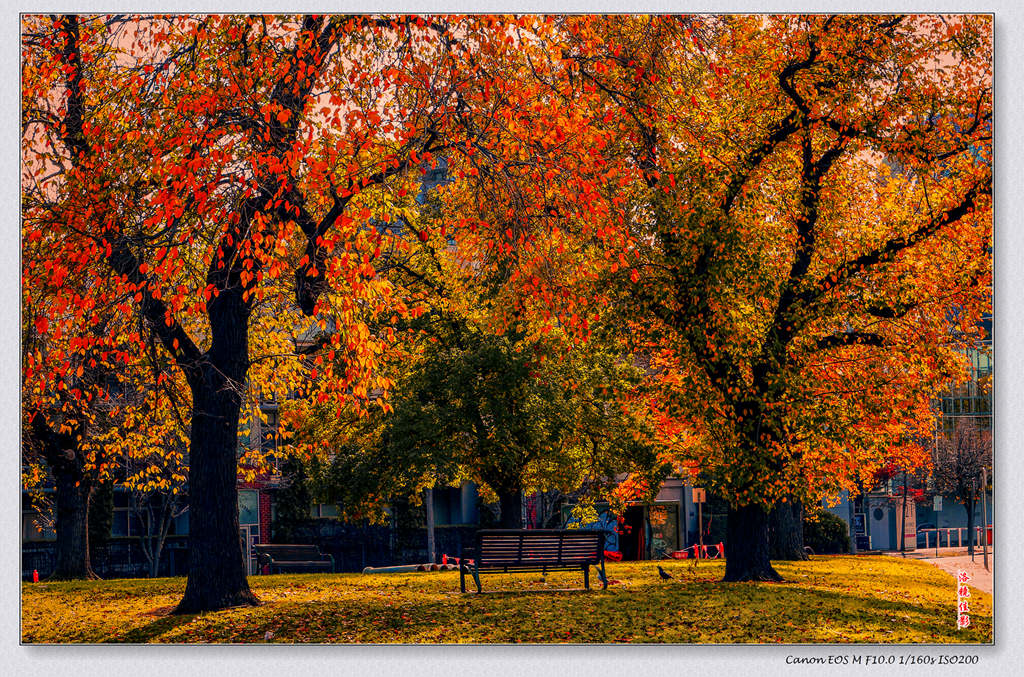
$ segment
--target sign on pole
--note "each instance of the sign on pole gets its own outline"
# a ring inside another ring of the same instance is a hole
[[[702,503],[706,501],[706,493],[704,488],[693,488],[692,492],[692,499],[694,503]]]
[[[937,495],[933,497],[933,510],[936,512],[940,512],[942,509],[942,495]]]

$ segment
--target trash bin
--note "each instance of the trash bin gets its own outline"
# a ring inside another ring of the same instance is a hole
[[[992,544],[992,527],[987,525],[986,530],[986,536],[987,544],[990,545]]]

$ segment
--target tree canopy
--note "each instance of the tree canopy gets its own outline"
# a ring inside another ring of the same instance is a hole
[[[857,483],[898,450],[924,458],[909,442],[929,424],[936,388],[965,376],[950,326],[969,336],[991,300],[991,17],[970,15],[660,16],[25,16],[23,23],[23,208],[27,328],[45,349],[25,351],[26,388],[75,400],[91,398],[72,381],[96,356],[124,365],[157,353],[162,378],[182,380],[189,391],[191,558],[183,612],[254,602],[237,557],[236,452],[240,419],[263,397],[297,395],[339,409],[389,408],[403,325],[430,311],[430,290],[413,291],[389,252],[431,248],[450,239],[455,253],[442,275],[479,345],[459,356],[478,374],[500,356],[510,377],[524,369],[532,346],[583,345],[597,328],[616,326],[624,355],[642,355],[660,395],[645,400],[659,439],[677,465],[702,469],[732,505],[727,579],[775,578],[764,550],[766,508],[782,500],[809,500]],[[414,205],[421,175],[443,158],[451,182],[440,191],[437,215],[423,221]],[[476,315],[463,286],[482,277],[491,287]],[[538,412],[559,399],[551,387],[533,394]],[[382,226],[398,219],[409,225],[404,236]]]

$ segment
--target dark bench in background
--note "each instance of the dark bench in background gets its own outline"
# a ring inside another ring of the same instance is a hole
[[[322,554],[316,545],[264,544],[254,544],[254,550],[256,551],[258,564],[262,566],[269,565],[271,574],[287,570],[296,571],[315,571],[320,570],[334,572],[334,560],[330,554]]]
[[[487,573],[504,573],[570,571],[583,571],[585,589],[590,589],[589,576],[589,566],[599,566],[598,575],[603,588],[608,588],[604,565],[604,552],[605,534],[599,531],[579,530],[539,530],[479,530],[475,538],[475,547],[470,551],[463,551],[460,561],[460,586],[462,592],[466,592],[465,578],[467,573],[472,576],[476,584],[477,592],[481,592],[480,575]]]

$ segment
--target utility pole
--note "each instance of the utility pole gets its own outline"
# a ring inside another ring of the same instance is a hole
[[[982,504],[982,534],[983,556],[983,562],[985,570],[989,570],[987,541],[988,539],[987,532],[987,505],[986,507],[987,468],[983,467],[982,472],[981,500]]]
[[[427,527],[427,546],[429,563],[434,563],[436,559],[435,529],[434,522],[433,488],[426,488],[424,498]]]

